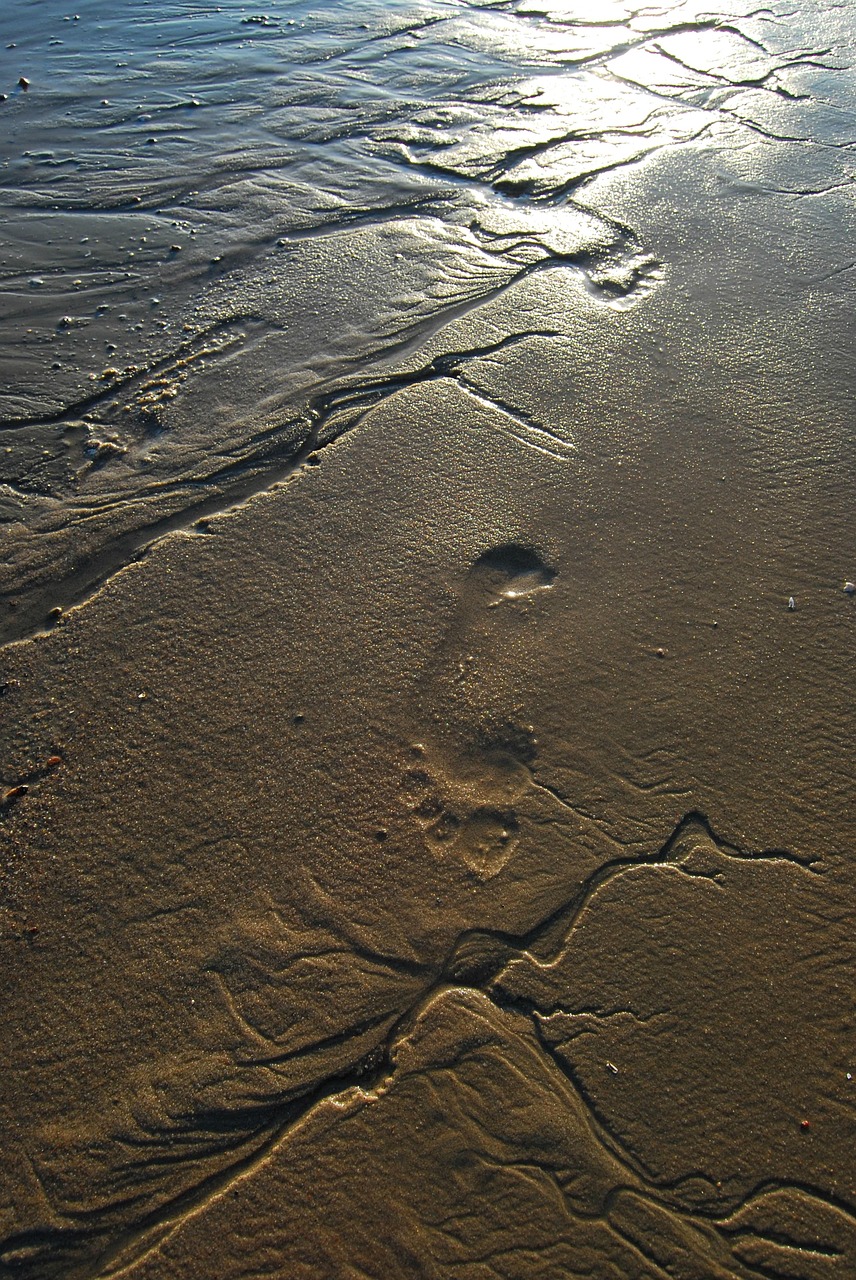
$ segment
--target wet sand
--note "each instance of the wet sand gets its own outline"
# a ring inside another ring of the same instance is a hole
[[[26,73],[31,85],[0,104],[12,147],[1,192],[4,481],[2,910],[4,1066],[0,1276],[17,1277],[529,1278],[846,1280],[856,1273],[856,1169],[854,1165],[852,677],[856,620],[852,406],[852,16],[845,7],[632,11],[623,5],[279,5],[264,15],[226,4],[212,14],[159,3],[131,35],[93,0],[73,21],[48,4],[27,11],[3,56],[9,85]]]

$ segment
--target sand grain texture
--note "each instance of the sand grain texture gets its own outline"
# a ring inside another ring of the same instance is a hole
[[[852,732],[854,447],[851,409],[852,37],[846,9],[704,13],[682,4],[660,12],[515,3],[289,7],[250,17],[228,5],[198,20],[196,65],[174,52],[189,31],[167,5],[147,37],[162,54],[160,122],[186,111],[199,173],[167,153],[141,182],[136,115],[116,116],[113,173],[91,154],[94,196],[70,166],[23,205],[23,181],[2,191],[23,238],[45,217],[70,238],[54,251],[56,281],[68,283],[72,218],[103,228],[143,216],[195,225],[222,259],[164,290],[165,329],[137,331],[125,373],[84,395],[95,348],[70,345],[72,373],[50,382],[45,352],[96,324],[96,281],[86,326],[34,312],[20,365],[4,345],[7,578],[2,682],[3,1060],[0,1277],[168,1280],[594,1277],[598,1280],[847,1280],[855,1274]],[[9,99],[21,138],[60,117],[33,77],[27,99]],[[223,109],[222,164],[204,106],[225,94],[224,65],[246,77]],[[114,49],[111,21],[93,0],[84,13],[98,58]],[[199,108],[169,102],[170,77],[197,65]]]

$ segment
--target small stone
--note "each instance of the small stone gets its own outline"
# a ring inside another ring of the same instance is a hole
[[[18,83],[19,87],[25,92],[29,90],[30,86],[30,82],[27,78],[23,76],[19,78]]]
[[[847,580],[844,584],[843,588],[844,592],[850,595],[856,594],[856,585],[853,581]]]
[[[788,598],[788,609],[792,611],[796,609],[796,604],[795,600],[793,596]]]

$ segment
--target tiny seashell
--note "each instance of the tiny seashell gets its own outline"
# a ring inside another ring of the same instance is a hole
[[[844,592],[851,595],[856,593],[856,585],[853,581],[847,580],[844,584],[843,588]]]
[[[796,605],[795,600],[793,596],[790,596],[788,602],[788,610],[796,610]]]

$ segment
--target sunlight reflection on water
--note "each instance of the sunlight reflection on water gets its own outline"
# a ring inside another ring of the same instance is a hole
[[[655,255],[628,223],[610,215],[610,189],[642,192],[660,157],[679,148],[689,174],[701,153],[714,151],[721,179],[736,190],[802,194],[850,189],[856,126],[844,12],[812,4],[786,19],[768,8],[741,18],[737,0],[726,0],[718,17],[694,1],[635,9],[621,3],[530,0],[478,5],[464,0],[328,0],[323,4],[226,0],[215,8],[186,0],[134,0],[123,6],[80,0],[74,12],[53,0],[4,12],[0,197],[0,423],[35,433],[1,459],[2,514],[15,529],[60,522],[67,503],[129,502],[184,477],[208,485],[205,450],[266,449],[264,432],[307,420],[312,389],[389,359],[386,343],[409,356],[455,318],[541,266],[561,268],[608,307],[634,306],[661,279]],[[203,408],[183,408],[204,382]],[[229,369],[228,391],[210,370]],[[155,386],[137,385],[153,369]]]

